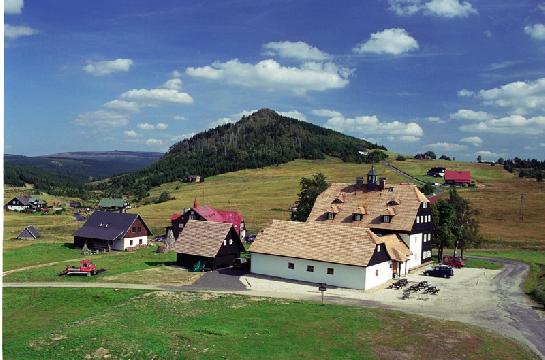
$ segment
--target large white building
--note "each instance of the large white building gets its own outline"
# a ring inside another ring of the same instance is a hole
[[[393,277],[394,272],[406,273],[408,260],[411,253],[408,247],[397,235],[388,235],[380,237],[367,228],[306,222],[307,223],[276,220],[259,233],[250,250],[252,255],[251,268],[252,273],[316,283],[325,283],[329,285],[366,290],[382,284]]]

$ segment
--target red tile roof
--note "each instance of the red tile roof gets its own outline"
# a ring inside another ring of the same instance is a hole
[[[465,182],[471,182],[471,175],[470,171],[460,171],[446,170],[444,177],[445,182],[446,181]]]
[[[222,223],[232,224],[238,235],[240,235],[240,230],[242,222],[244,221],[242,215],[238,212],[234,211],[220,210],[213,208],[207,205],[199,206],[195,200],[194,205],[196,205],[192,209],[207,221]],[[182,214],[176,213],[171,216],[171,220],[174,221],[183,215]]]

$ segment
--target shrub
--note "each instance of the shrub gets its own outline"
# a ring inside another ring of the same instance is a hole
[[[405,158],[404,156],[400,154],[401,155],[397,155],[396,160],[399,161],[404,161],[406,160],[406,156]]]

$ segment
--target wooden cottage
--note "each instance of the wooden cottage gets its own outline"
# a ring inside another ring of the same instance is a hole
[[[74,234],[74,247],[81,248],[86,244],[89,249],[94,250],[103,250],[107,251],[114,250],[125,250],[129,248],[148,244],[148,238],[152,233],[141,217],[137,214],[95,211],[87,220],[83,226]]]
[[[203,221],[189,220],[186,224],[179,237],[174,244],[173,248],[177,253],[177,264],[184,267],[191,269],[199,262],[206,268],[214,269],[231,266],[235,258],[240,257],[240,253],[245,250],[238,235],[232,224],[208,221]]]
[[[100,210],[105,211],[125,213],[127,209],[131,208],[130,207],[130,203],[122,198],[102,198],[99,202],[98,206]]]
[[[17,237],[17,239],[36,239],[41,236],[40,235],[40,234],[36,228],[32,225],[28,225],[21,231]]]
[[[17,196],[9,201],[5,206],[6,210],[17,211],[36,210],[40,210],[46,207],[47,203],[40,199],[34,197],[28,196]]]

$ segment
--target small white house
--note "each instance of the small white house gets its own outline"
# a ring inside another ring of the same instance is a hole
[[[251,268],[252,273],[279,277],[289,279],[317,283],[324,283],[334,286],[367,290],[380,285],[397,276],[406,274],[408,257],[412,253],[401,239],[395,235],[380,237],[367,228],[351,227],[313,222],[295,222],[274,220],[273,223],[260,232],[250,249],[252,255]]]

